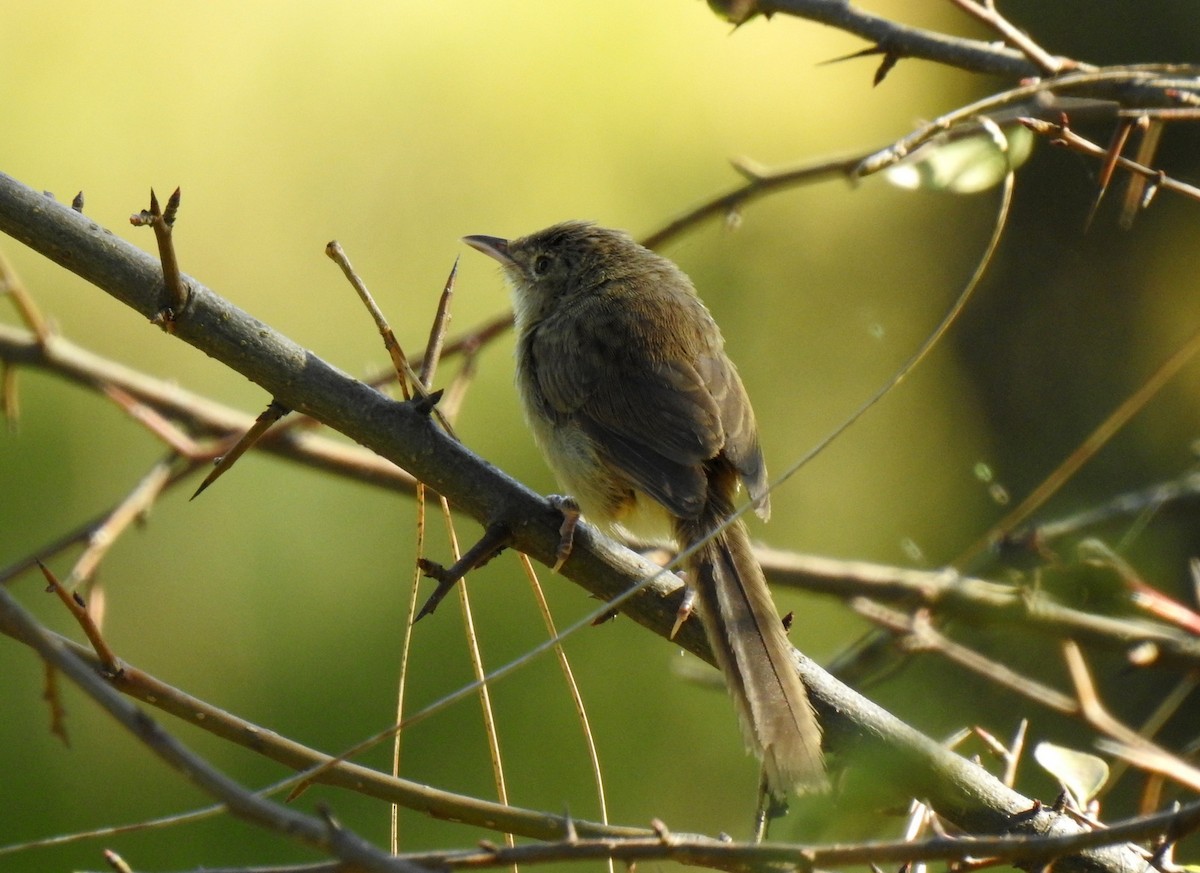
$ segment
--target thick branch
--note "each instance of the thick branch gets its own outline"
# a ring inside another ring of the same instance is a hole
[[[991,42],[961,38],[905,25],[865,11],[843,0],[768,0],[759,4],[762,10],[786,14],[824,24],[860,37],[886,52],[902,57],[924,59],[974,72],[1018,78],[1040,75],[1041,71],[1021,51]]]

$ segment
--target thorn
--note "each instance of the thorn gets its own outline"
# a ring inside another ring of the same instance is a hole
[[[424,576],[438,581],[439,585],[422,606],[413,619],[413,624],[436,611],[437,607],[453,586],[453,581],[446,582],[446,570],[444,566],[436,562],[423,558],[418,558],[417,565]]]
[[[897,64],[901,56],[895,52],[888,51],[884,55],[873,77],[873,87],[881,84],[887,76]]]
[[[564,812],[564,840],[569,844],[573,844],[579,842],[579,837],[574,820],[568,808]]]
[[[479,540],[450,567],[446,568],[436,562],[423,558],[418,559],[417,565],[427,577],[435,579],[439,584],[413,619],[414,624],[427,615],[433,613],[444,598],[453,588],[455,584],[469,572],[484,565],[511,544],[513,538],[510,529],[505,524],[493,523],[486,528]]]
[[[1057,796],[1051,807],[1051,811],[1057,813],[1063,813],[1067,808],[1069,801],[1069,796],[1067,790],[1062,790]]]
[[[425,394],[420,395],[412,401],[413,409],[421,415],[429,416],[434,410],[438,402],[444,393],[444,389],[438,389],[438,390]]]
[[[318,814],[323,820],[331,832],[337,832],[343,829],[340,823],[335,816],[330,806],[323,802],[318,802],[315,807]]]
[[[665,843],[669,841],[670,837],[670,833],[665,822],[656,817],[651,819],[650,826],[655,833],[659,840]]]
[[[591,626],[596,627],[613,620],[619,615],[619,610],[615,609],[611,609],[603,613],[591,622]]]
[[[83,213],[84,207],[84,193],[81,189],[75,196],[72,201],[71,207],[75,212]]]
[[[113,869],[117,873],[133,873],[131,866],[117,853],[110,849],[103,849],[103,855],[105,860]]]
[[[760,182],[767,173],[767,169],[760,164],[746,157],[736,157],[730,159],[730,163],[734,170],[749,182]]]
[[[173,227],[180,204],[181,200],[181,188],[177,187],[169,198],[166,209],[163,215],[163,221],[169,227]]]
[[[152,319],[152,323],[158,324],[169,333],[173,332],[176,318],[186,309],[189,293],[183,281],[172,241],[171,232],[180,200],[180,188],[175,189],[168,202],[168,212],[164,215],[160,208],[155,191],[151,187],[150,196],[150,208],[130,216],[130,222],[135,226],[150,226],[155,232],[165,289],[168,299]]]
[[[880,45],[876,44],[867,48],[848,54],[817,62],[817,66],[829,65],[855,59],[877,55],[886,54],[887,50]]]
[[[312,783],[306,780],[298,784],[289,792],[284,801],[284,802],[289,804],[300,797],[308,790]]]
[[[241,437],[233,447],[216,459],[213,468],[188,500],[193,500],[229,470],[240,457],[260,440],[268,429],[290,412],[290,408],[280,403],[276,400],[272,400],[265,409],[256,419],[254,423]]]
[[[926,808],[930,810],[927,820],[930,829],[938,839],[946,839],[948,834],[946,829],[937,815],[932,812],[931,808],[927,804]]]
[[[1084,233],[1089,229],[1098,211],[1105,194],[1108,190],[1119,159],[1135,123],[1133,120],[1126,120],[1115,129],[1101,166],[1097,184],[1097,190],[1084,224]]]

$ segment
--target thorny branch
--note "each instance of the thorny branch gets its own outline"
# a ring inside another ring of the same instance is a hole
[[[559,517],[543,501],[479,460],[432,425],[427,416],[409,410],[339,373],[239,311],[193,280],[186,318],[176,319],[174,336],[199,345],[262,384],[270,395],[335,427],[410,470],[478,519],[495,519],[497,510],[534,521],[513,528],[517,547],[549,564],[557,551]],[[878,747],[879,780],[897,780],[903,791],[927,797],[940,813],[970,831],[1012,829],[1015,815],[1033,804],[979,769],[928,740],[801,658],[798,663],[824,720],[830,750],[852,757]],[[61,245],[69,245],[71,266],[132,306],[154,314],[158,265],[137,251],[106,238],[100,251],[90,242],[97,231],[92,224],[67,208],[59,212],[37,195],[0,176],[0,228],[17,233],[53,258]],[[615,547],[584,526],[577,531],[575,549],[563,572],[606,601],[656,575],[656,568]],[[632,617],[666,636],[675,617],[651,585],[622,606]],[[1064,859],[1059,865],[1084,869],[1127,869],[1131,862],[1121,850],[1110,856]],[[708,657],[708,651],[699,627],[684,626],[675,643]],[[1039,831],[1051,822],[1035,815],[1029,825]],[[33,214],[19,207],[31,200],[37,204]],[[240,331],[250,331],[255,343],[243,341]]]

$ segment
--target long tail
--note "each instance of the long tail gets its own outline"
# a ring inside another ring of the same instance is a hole
[[[737,709],[746,745],[763,761],[769,786],[774,794],[818,791],[827,785],[821,750],[821,730],[792,659],[792,650],[760,567],[752,553],[748,532],[739,520],[699,548],[689,563],[689,582],[698,593],[704,627]],[[717,505],[696,520],[677,521],[677,534],[681,542],[690,545],[707,536],[725,515]]]

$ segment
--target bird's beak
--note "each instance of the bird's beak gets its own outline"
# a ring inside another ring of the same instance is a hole
[[[465,243],[483,253],[495,259],[506,267],[514,266],[514,262],[509,254],[509,243],[507,239],[483,235],[470,235],[462,238]]]

